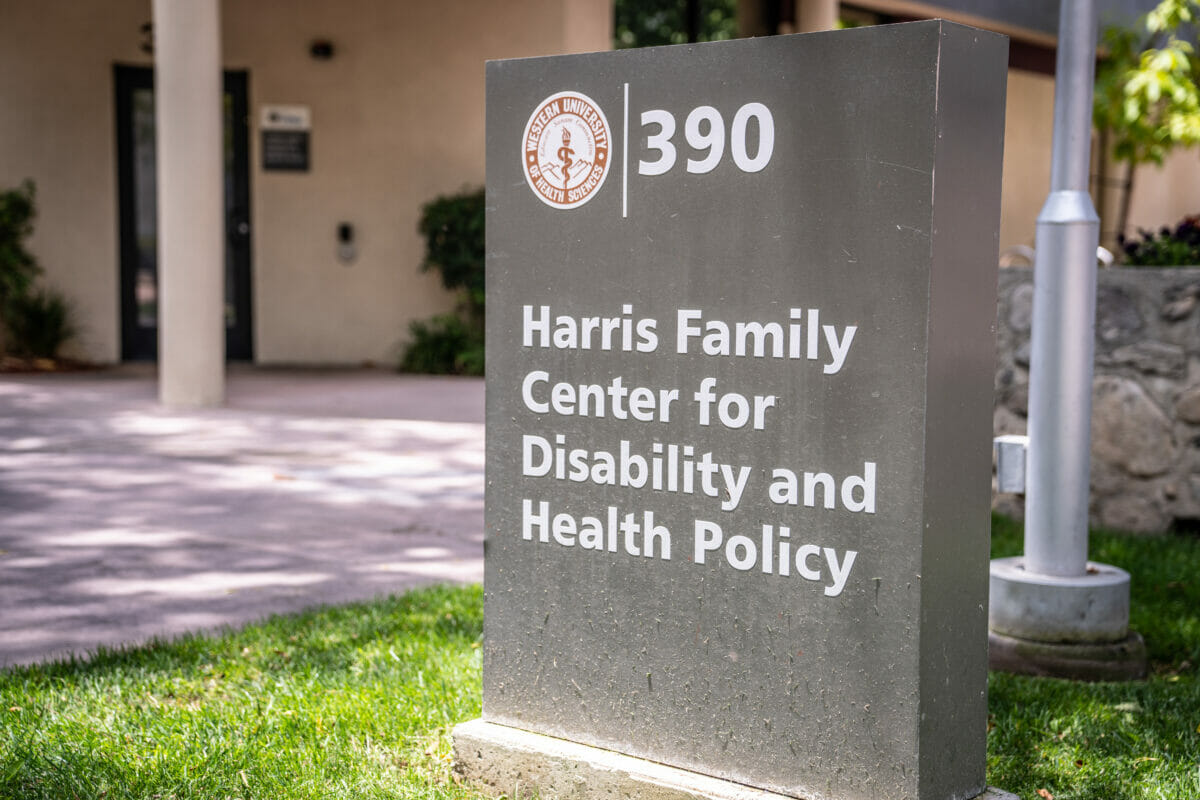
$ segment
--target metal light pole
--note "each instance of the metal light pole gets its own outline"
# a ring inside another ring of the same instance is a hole
[[[1087,572],[1090,429],[1096,288],[1096,251],[1099,241],[1099,219],[1088,192],[1096,19],[1093,0],[1063,0],[1060,13],[1050,193],[1037,221],[1029,408],[1029,485],[1026,508],[1025,568],[1044,575],[1079,576]]]
[[[1099,240],[1099,219],[1087,190],[1090,166],[1091,120],[1097,18],[1093,0],[1062,0],[1060,9],[1050,194],[1037,220],[1029,407],[1029,440],[1024,557],[992,561],[989,619],[992,667],[1022,672],[1091,678],[1115,679],[1136,677],[1146,666],[1141,637],[1128,631],[1129,575],[1120,569],[1087,561],[1091,409],[1096,291],[1096,253]]]

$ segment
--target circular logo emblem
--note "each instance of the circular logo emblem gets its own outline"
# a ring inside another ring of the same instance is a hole
[[[525,128],[522,144],[524,174],[531,189],[545,203],[555,208],[570,209],[586,203],[603,184],[609,170],[611,142],[607,119],[596,103],[586,96],[577,92],[559,92],[545,99],[532,114]]]

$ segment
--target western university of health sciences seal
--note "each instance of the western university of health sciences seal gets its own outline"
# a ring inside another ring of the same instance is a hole
[[[539,104],[527,123],[522,140],[524,174],[531,189],[545,203],[555,208],[570,209],[586,203],[602,186],[609,170],[611,146],[610,130],[606,117],[596,103],[584,94],[567,91],[552,95]]]

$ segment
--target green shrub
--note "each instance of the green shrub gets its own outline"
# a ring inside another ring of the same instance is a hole
[[[423,206],[418,229],[426,241],[426,256],[421,265],[422,271],[438,270],[446,289],[460,292],[460,301],[456,313],[441,315],[427,322],[413,322],[410,326],[411,342],[407,345],[399,365],[400,371],[439,374],[482,375],[484,370],[485,284],[485,231],[484,190],[480,189],[437,198]]]
[[[484,307],[485,281],[485,208],[484,189],[439,197],[424,206],[418,229],[426,240],[426,256],[421,266],[422,271],[437,270],[441,272],[444,287],[449,290],[463,290],[466,295],[467,311],[482,318]]]
[[[415,321],[410,324],[411,342],[406,349],[399,366],[401,371],[413,373],[483,375],[483,341],[457,314],[444,314],[427,321]]]
[[[0,314],[11,298],[26,294],[31,288],[34,280],[41,271],[34,258],[25,247],[24,241],[33,231],[33,221],[36,215],[34,200],[35,191],[34,184],[27,180],[19,188],[0,192]]]
[[[0,327],[3,331],[5,350],[20,357],[53,359],[63,344],[75,334],[71,309],[66,299],[60,292],[50,289],[35,289],[35,281],[42,271],[32,254],[26,249],[25,241],[33,232],[36,213],[34,184],[27,180],[18,188],[0,192]]]
[[[1123,263],[1132,266],[1191,266],[1200,265],[1200,215],[1194,215],[1185,218],[1173,229],[1164,226],[1158,233],[1144,230],[1139,230],[1140,238],[1128,239],[1120,236],[1119,243],[1123,250]]]
[[[39,289],[12,297],[6,305],[4,320],[8,335],[9,349],[17,356],[35,358],[54,359],[65,342],[75,334],[70,305],[61,293],[52,289]]]

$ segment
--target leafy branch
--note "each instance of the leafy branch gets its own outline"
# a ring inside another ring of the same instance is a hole
[[[1161,165],[1173,148],[1200,145],[1200,73],[1195,56],[1195,45],[1179,35],[1189,26],[1194,26],[1200,16],[1200,0],[1163,0],[1131,28],[1108,28],[1104,38],[1109,55],[1097,68],[1093,115],[1095,125],[1111,142],[1113,158],[1126,164],[1126,171],[1117,228],[1120,234],[1127,227],[1134,168],[1147,162]]]

